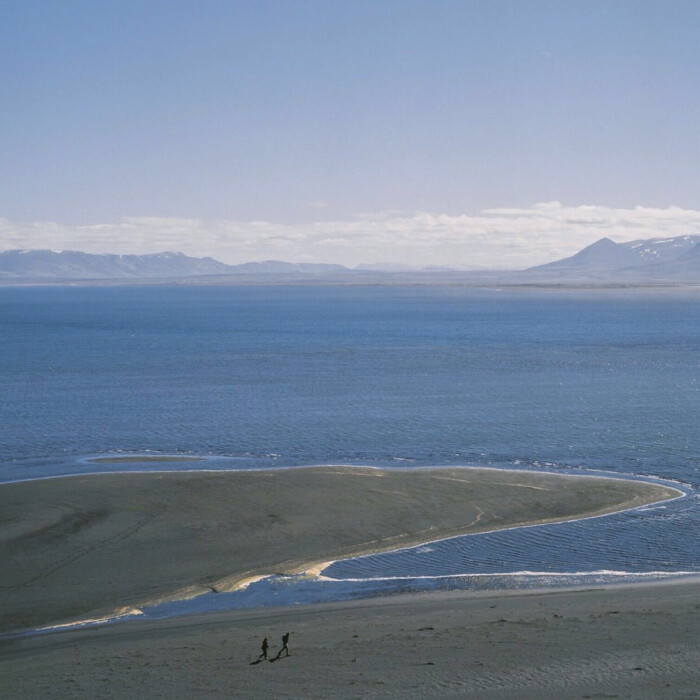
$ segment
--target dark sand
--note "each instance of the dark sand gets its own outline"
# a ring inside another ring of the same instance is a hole
[[[150,622],[135,622],[0,642],[0,696],[4,698],[252,698],[480,698],[508,700],[596,698],[679,699],[700,697],[700,585],[696,582],[590,590],[503,595],[480,595],[461,592],[417,595],[296,608],[251,610]],[[269,636],[273,658],[285,631],[291,631],[291,656],[253,665],[263,636]]]
[[[228,590],[252,575],[305,570],[314,564],[363,552],[384,550],[456,534],[526,524],[568,519],[619,510],[679,495],[673,490],[659,485],[610,479],[476,469],[382,470],[338,467],[223,473],[141,473],[90,475],[1,485],[0,491],[0,633],[78,619],[98,617],[161,599],[186,597],[211,589]]]

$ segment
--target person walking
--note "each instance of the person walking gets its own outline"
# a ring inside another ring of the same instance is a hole
[[[289,647],[288,645],[290,634],[291,633],[287,632],[282,636],[282,647],[279,654],[281,657],[282,651],[286,652],[286,656],[290,655]]]
[[[268,640],[265,636],[261,644],[261,653],[257,660],[259,660],[268,658],[267,653],[268,655]]]

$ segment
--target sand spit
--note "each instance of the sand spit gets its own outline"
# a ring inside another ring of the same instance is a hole
[[[92,475],[0,485],[0,560],[13,565],[0,567],[0,632],[33,628],[75,620],[101,618],[154,601],[188,597],[212,590],[230,590],[253,577],[278,572],[291,573],[307,570],[327,561],[373,551],[382,551],[463,533],[591,516],[679,496],[677,491],[660,485],[612,479],[481,469],[384,470],[342,467],[317,467],[302,469],[216,473],[128,473]]]
[[[502,595],[457,592],[406,596],[296,608],[250,610],[81,630],[0,642],[0,696],[11,698],[307,698],[446,698],[552,700],[613,697],[656,700],[700,697],[700,582],[642,585],[605,589]],[[291,631],[291,656],[255,664],[262,636],[269,636],[272,659],[277,654],[285,631]]]

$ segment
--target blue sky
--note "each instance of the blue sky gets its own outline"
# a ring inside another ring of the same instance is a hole
[[[573,250],[606,234],[618,240],[648,235],[638,213],[660,235],[698,233],[696,211],[700,178],[700,2],[693,1],[383,0],[129,1],[9,0],[0,6],[0,247],[78,247],[96,252],[145,252],[173,248],[235,262],[272,257],[331,262],[451,263],[463,267],[533,264]],[[561,202],[555,221],[542,236],[541,215],[547,202]],[[492,210],[518,212],[490,229],[479,224],[503,215]],[[583,225],[577,213],[594,211],[595,222]]]

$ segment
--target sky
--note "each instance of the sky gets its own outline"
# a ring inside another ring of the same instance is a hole
[[[99,3],[89,0],[5,0],[0,13],[0,250],[42,248],[127,253],[174,250],[233,263],[269,259],[310,262],[446,265],[467,269],[526,267],[568,255],[606,235],[616,241],[700,233],[700,3],[695,0],[198,0],[127,0]]]

